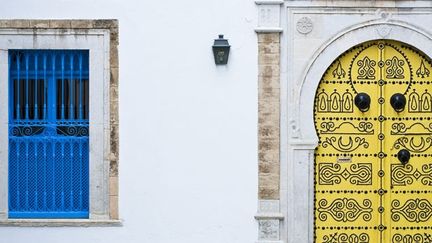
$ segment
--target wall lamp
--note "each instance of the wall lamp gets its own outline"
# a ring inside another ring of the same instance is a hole
[[[213,48],[213,52],[216,66],[217,65],[223,65],[227,64],[229,55],[230,47],[230,46],[227,39],[224,39],[224,35],[220,34],[218,39],[215,39],[214,44],[212,47]]]

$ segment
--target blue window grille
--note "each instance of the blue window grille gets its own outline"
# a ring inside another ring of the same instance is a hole
[[[9,218],[88,218],[89,212],[89,54],[87,50],[9,50]]]

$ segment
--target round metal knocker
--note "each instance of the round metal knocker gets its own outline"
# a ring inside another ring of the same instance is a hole
[[[398,152],[397,156],[399,160],[402,164],[402,165],[406,165],[409,161],[410,157],[410,152],[408,150],[404,149],[403,149]]]
[[[357,106],[360,111],[365,112],[369,110],[370,106],[370,104],[371,100],[369,95],[365,93],[358,93],[355,97],[354,102],[356,106]]]
[[[393,107],[396,112],[400,112],[404,110],[406,103],[406,99],[404,95],[400,93],[395,93],[397,94],[392,95],[390,101],[391,106]]]

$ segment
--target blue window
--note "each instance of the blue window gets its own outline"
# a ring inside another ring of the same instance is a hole
[[[89,214],[89,52],[85,50],[9,50],[9,57],[9,218],[88,218]]]

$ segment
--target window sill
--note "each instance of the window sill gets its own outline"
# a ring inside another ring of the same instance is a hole
[[[80,219],[10,219],[6,220],[0,220],[0,227],[118,227],[122,226],[122,220],[102,220]]]

